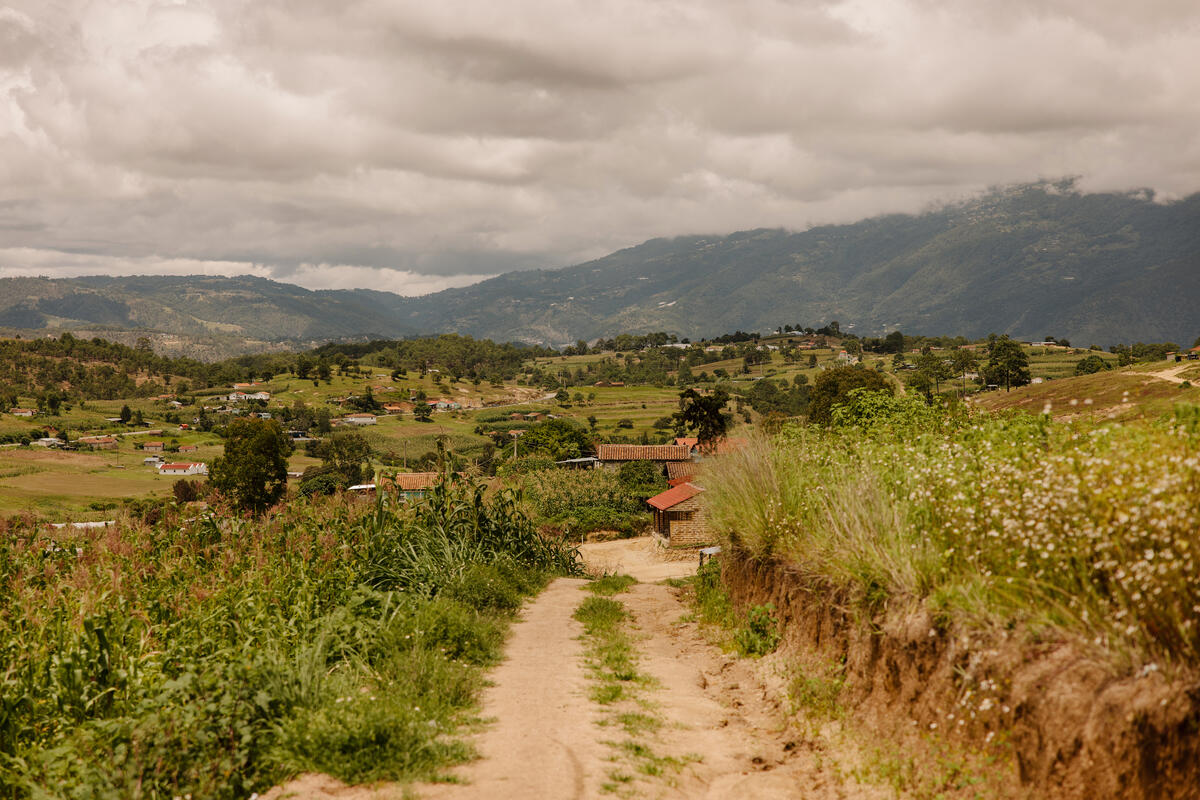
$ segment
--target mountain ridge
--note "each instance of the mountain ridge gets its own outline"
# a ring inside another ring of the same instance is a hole
[[[473,285],[414,298],[369,289],[313,290],[256,277],[166,276],[0,279],[0,326],[36,330],[105,326],[163,331],[183,336],[231,335],[278,343],[455,332],[494,339],[560,345],[580,339],[662,330],[695,338],[736,330],[767,330],[783,324],[817,325],[836,319],[853,332],[873,336],[898,327],[908,333],[984,336],[993,331],[1030,339],[1053,334],[1081,344],[1171,340],[1190,344],[1200,329],[1200,194],[1162,204],[1145,192],[1083,194],[1070,181],[1006,187],[978,198],[914,215],[895,214],[797,232],[763,228],[716,236],[694,235],[653,239],[588,262],[558,269],[510,272]]]

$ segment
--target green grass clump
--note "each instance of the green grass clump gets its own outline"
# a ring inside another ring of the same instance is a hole
[[[610,597],[614,595],[625,591],[631,586],[638,582],[630,576],[619,574],[610,574],[589,583],[586,588],[591,592],[597,595]]]

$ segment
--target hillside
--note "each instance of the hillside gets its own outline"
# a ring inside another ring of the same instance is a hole
[[[408,319],[422,329],[452,318],[461,330],[495,337],[562,342],[616,332],[668,331],[700,337],[737,329],[763,330],[787,323],[813,325],[836,319],[862,335],[897,328],[913,333],[983,336],[993,331],[1031,339],[1053,334],[1082,344],[1174,340],[1190,343],[1200,331],[1200,311],[1193,299],[1200,295],[1200,194],[1172,204],[1156,204],[1144,195],[1080,194],[1046,185],[1018,187],[918,216],[895,215],[797,233],[762,229],[718,237],[690,237],[656,240],[565,270],[514,273],[426,298]]]
[[[1065,337],[1078,344],[1168,340],[1189,344],[1200,331],[1200,194],[1164,205],[1138,194],[1081,194],[1065,183],[1015,187],[916,216],[894,215],[796,233],[773,229],[653,240],[571,268],[508,273],[469,287],[409,299],[373,290],[315,291],[255,278],[179,277],[84,278],[75,280],[9,279],[0,280],[0,327],[38,330],[60,328],[144,329],[185,336],[220,336],[269,343],[454,331],[483,337],[561,345],[577,339],[664,330],[683,336],[709,336],[737,329],[764,330],[785,324],[815,325],[837,319],[845,329],[867,336],[898,328],[910,333],[982,336],[994,331],[1022,338]]]

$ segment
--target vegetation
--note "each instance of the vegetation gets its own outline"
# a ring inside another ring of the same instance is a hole
[[[13,798],[65,796],[84,798],[179,797],[243,798],[299,771],[324,771],[351,782],[434,777],[442,767],[469,757],[469,748],[451,737],[472,707],[481,682],[480,668],[497,659],[506,621],[523,596],[537,590],[548,575],[576,572],[575,554],[539,537],[508,491],[486,501],[482,486],[444,483],[413,508],[384,499],[372,508],[332,502],[288,506],[269,520],[250,522],[219,514],[184,523],[171,514],[151,528],[127,520],[109,529],[47,531],[9,526],[0,537],[0,797]]]
[[[224,455],[212,461],[210,482],[215,489],[229,498],[236,508],[256,512],[260,512],[280,499],[286,490],[287,474],[287,456],[292,452],[292,445],[277,421],[254,418],[239,418],[230,423],[226,430]]]
[[[640,476],[627,474],[624,480],[620,474],[606,470],[561,470],[551,467],[526,473],[520,479],[530,516],[545,528],[573,536],[580,536],[595,531],[611,531],[630,536],[645,531],[652,522],[645,504],[647,485],[640,482]]]
[[[1119,426],[1084,422],[1057,425],[1044,416],[971,417],[931,411],[918,399],[857,396],[850,406],[837,409],[833,430],[791,424],[773,441],[760,439],[714,466],[706,496],[712,522],[728,544],[758,556],[790,560],[813,579],[844,592],[870,611],[889,601],[925,601],[948,619],[995,620],[1009,624],[1052,625],[1128,664],[1160,660],[1194,663],[1200,655],[1200,632],[1194,608],[1200,607],[1200,564],[1193,534],[1200,526],[1200,463],[1195,456],[1200,439],[1200,409],[1182,406],[1174,419],[1155,426]]]

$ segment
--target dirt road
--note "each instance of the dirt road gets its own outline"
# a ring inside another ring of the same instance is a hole
[[[783,678],[771,675],[766,663],[732,656],[706,641],[675,588],[643,582],[616,596],[632,616],[639,671],[649,676],[636,707],[662,721],[657,730],[644,740],[654,763],[674,766],[640,774],[621,761],[622,731],[592,698],[580,626],[571,616],[586,596],[583,580],[558,579],[523,611],[512,632],[505,662],[495,670],[483,700],[482,716],[493,721],[473,738],[481,759],[452,771],[461,783],[412,786],[417,796],[434,800],[580,800],[612,796],[762,800],[803,797],[814,799],[891,797],[890,793],[843,780],[824,751],[826,745],[789,727],[778,699]],[[694,561],[660,561],[645,540],[628,540],[585,547],[584,553],[593,571],[622,571],[647,580],[695,572]],[[325,778],[306,776],[278,795],[312,800],[401,796],[385,788],[341,787]],[[623,770],[627,773],[614,790],[614,776]]]

